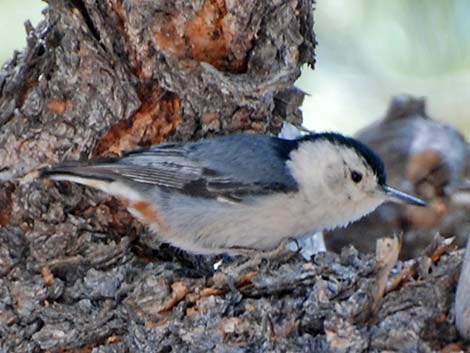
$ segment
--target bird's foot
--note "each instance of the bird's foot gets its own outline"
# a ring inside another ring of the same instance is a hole
[[[261,266],[270,267],[272,263],[282,263],[289,260],[292,256],[296,256],[301,251],[301,247],[295,239],[288,238],[284,240],[274,249],[266,251],[262,251],[251,249],[236,249],[236,254],[249,258],[242,262],[237,262],[228,266],[220,269],[225,273],[233,276],[231,277],[237,278],[249,269],[257,269]],[[297,245],[297,249],[294,253],[287,248],[287,244],[292,241],[295,241]]]

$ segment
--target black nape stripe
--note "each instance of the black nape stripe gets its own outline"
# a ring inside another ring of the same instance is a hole
[[[337,133],[329,132],[324,133],[317,133],[304,136],[299,139],[291,141],[289,140],[283,140],[287,142],[283,147],[279,149],[281,154],[285,155],[298,148],[300,142],[305,141],[326,140],[334,144],[345,146],[354,149],[368,164],[376,176],[379,185],[386,185],[386,176],[384,164],[380,157],[367,146],[361,142],[353,138],[347,137]]]

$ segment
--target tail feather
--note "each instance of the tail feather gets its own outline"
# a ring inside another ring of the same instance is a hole
[[[99,160],[77,161],[67,161],[52,167],[41,172],[40,177],[41,179],[48,178],[55,180],[67,180],[68,177],[76,177],[89,178],[106,181],[115,181],[118,175],[112,170],[112,163],[116,161],[113,159],[97,159]]]
[[[102,161],[68,161],[61,164],[45,170],[40,173],[39,178],[44,179],[46,178],[58,181],[69,181],[93,187],[103,190],[103,187],[99,187],[98,185],[104,185],[116,181],[117,175],[108,168],[103,168]],[[100,162],[100,167],[96,169],[96,167]]]
[[[38,178],[44,179],[47,178],[54,180],[68,180],[75,177],[86,178],[104,181],[111,182],[116,180],[116,176],[111,173],[107,173],[102,170],[93,170],[93,168],[84,167],[80,166],[63,166],[61,165],[56,167],[42,171]]]
[[[95,188],[105,192],[109,194],[131,200],[141,200],[142,198],[139,192],[133,188],[120,177],[120,174],[114,171],[111,164],[105,165],[99,164],[95,161],[86,161],[84,162],[66,162],[62,164],[43,171],[38,177],[51,179],[57,181],[68,181]]]

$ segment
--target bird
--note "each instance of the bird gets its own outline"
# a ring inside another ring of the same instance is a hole
[[[402,202],[418,206],[426,206],[424,201],[387,185],[384,164],[378,156],[364,144],[352,138],[332,132],[310,134],[291,140],[260,134],[236,134],[184,143],[164,143],[129,152],[121,157],[81,161],[70,161],[42,171],[41,178],[72,182],[98,189],[120,199],[133,215],[148,225],[161,241],[194,254],[212,255],[221,254],[232,255],[272,251],[287,241],[313,232],[345,226],[369,213],[386,201]]]

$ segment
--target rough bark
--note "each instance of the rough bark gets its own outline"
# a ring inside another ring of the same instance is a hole
[[[304,264],[298,255],[276,267],[265,266],[236,280],[239,293],[230,292],[221,273],[210,274],[213,259],[188,255],[162,245],[125,211],[118,201],[100,193],[71,184],[54,184],[35,181],[35,169],[64,160],[118,154],[130,149],[167,140],[186,140],[239,131],[276,133],[284,120],[297,124],[301,121],[300,105],[304,94],[292,87],[303,63],[313,64],[314,34],[311,2],[299,0],[269,1],[225,1],[50,0],[43,22],[35,29],[28,27],[28,46],[24,52],[15,54],[0,73],[0,352],[194,352],[291,351],[344,352],[394,350],[426,353],[459,341],[453,323],[453,291],[462,253],[449,250],[442,240],[421,259],[395,265],[390,288],[382,299],[377,294],[377,282],[383,283],[383,273],[373,258],[361,255],[349,247],[341,255],[323,254]]]

